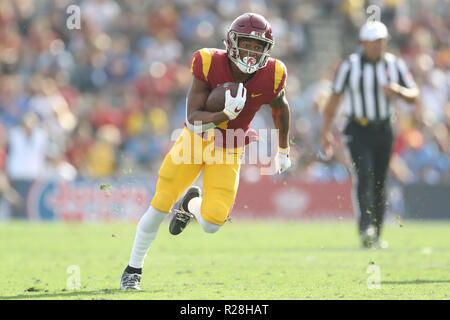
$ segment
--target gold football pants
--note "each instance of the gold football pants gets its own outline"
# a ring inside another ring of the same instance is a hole
[[[185,127],[175,143],[164,159],[160,169],[156,186],[156,191],[151,203],[154,208],[163,212],[169,212],[188,187],[197,179],[203,168],[203,198],[201,206],[201,215],[205,221],[223,226],[234,203],[238,187],[240,163],[243,152],[243,147],[233,148],[221,148],[214,145],[214,130],[210,130],[205,134],[209,137],[205,139],[193,133]]]

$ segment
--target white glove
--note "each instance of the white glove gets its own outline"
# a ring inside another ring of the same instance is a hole
[[[223,110],[223,111],[228,117],[231,120],[235,119],[243,109],[245,104],[246,98],[246,94],[247,90],[246,89],[243,85],[243,83],[239,83],[239,86],[237,92],[236,97],[232,97],[231,94],[231,90],[229,89],[228,88],[225,92],[225,106]]]
[[[289,147],[287,148],[278,148],[278,152],[277,152],[275,160],[276,170],[279,174],[285,171],[289,168],[291,167],[291,161],[289,157],[289,153],[290,149]]]

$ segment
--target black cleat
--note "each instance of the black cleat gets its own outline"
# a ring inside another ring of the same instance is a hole
[[[374,246],[375,242],[376,241],[372,238],[367,236],[362,236],[361,239],[361,243],[363,248],[372,248]]]
[[[125,271],[124,272],[121,278],[120,289],[123,290],[141,290],[140,286],[141,274],[135,273],[129,273]]]
[[[376,245],[378,242],[378,236],[377,238],[375,227],[371,226],[369,226],[361,235],[361,243],[363,248],[371,248],[376,247]]]
[[[201,188],[193,186],[188,189],[183,197],[179,203],[178,207],[174,210],[175,214],[170,223],[169,228],[170,234],[177,235],[182,232],[187,225],[194,216],[188,209],[188,204],[190,200],[196,197],[201,197]]]

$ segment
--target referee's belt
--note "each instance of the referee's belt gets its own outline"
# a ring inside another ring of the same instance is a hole
[[[389,124],[390,120],[389,118],[381,120],[369,120],[368,118],[364,117],[360,118],[356,118],[352,117],[351,119],[350,117],[350,121],[354,122],[360,126],[365,127],[372,127],[374,128],[383,126]]]

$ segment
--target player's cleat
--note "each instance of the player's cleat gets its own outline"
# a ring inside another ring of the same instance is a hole
[[[171,221],[169,226],[169,230],[172,235],[177,235],[181,233],[190,221],[190,219],[194,217],[194,215],[189,212],[188,212],[181,210],[175,209],[175,214]]]
[[[361,243],[364,249],[365,248],[370,248],[374,247],[375,244],[378,243],[375,227],[371,226],[369,226],[361,235]]]
[[[125,290],[141,290],[140,286],[141,274],[135,273],[129,273],[125,271],[124,272],[121,278],[120,289]]]
[[[187,225],[194,216],[188,209],[188,204],[190,200],[196,197],[201,197],[201,189],[195,186],[191,186],[186,192],[182,199],[179,203],[178,207],[174,211],[175,215],[173,217],[170,223],[169,228],[170,234],[177,235],[182,232]]]
[[[364,236],[361,236],[361,243],[363,248],[372,248],[374,246],[375,240],[371,237],[366,235],[362,235]]]

